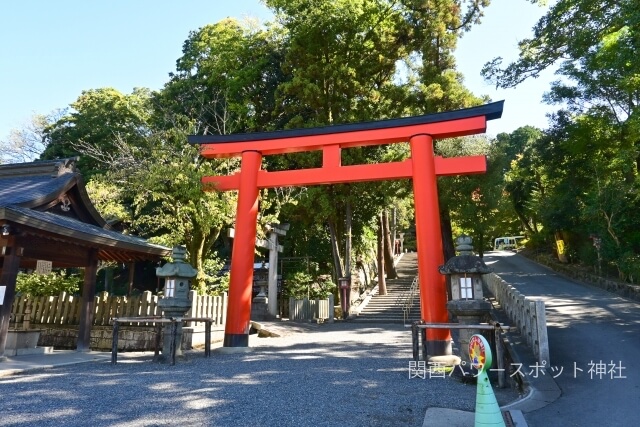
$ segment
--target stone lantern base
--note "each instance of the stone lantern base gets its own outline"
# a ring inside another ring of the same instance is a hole
[[[274,320],[276,317],[271,315],[268,310],[268,300],[258,301],[257,302],[255,298],[251,305],[251,319],[254,320],[261,321]]]
[[[165,318],[182,318],[191,306],[190,300],[187,304],[182,305],[176,304],[176,301],[171,301],[168,299],[162,299],[158,301],[158,306],[163,310]],[[158,357],[157,361],[164,363],[168,362],[170,358],[172,323],[165,323],[163,329],[163,339],[162,354]],[[183,356],[182,348],[183,322],[177,320],[176,325],[175,352],[176,357]]]
[[[491,307],[490,303],[485,300],[455,300],[447,302],[447,308],[450,313],[456,316],[460,324],[469,325],[476,325],[480,323],[489,315]],[[460,357],[468,367],[470,360],[468,350],[468,346],[471,336],[482,332],[477,329],[459,329],[459,341]]]

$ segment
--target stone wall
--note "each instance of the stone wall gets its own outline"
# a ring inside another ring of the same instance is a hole
[[[153,351],[155,343],[155,330],[153,326],[120,326],[118,334],[118,351]],[[77,344],[78,328],[71,326],[62,326],[46,325],[42,330],[37,346],[51,346],[57,349],[75,349]],[[90,349],[96,351],[111,351],[112,347],[113,327],[95,326],[91,330]],[[188,349],[192,348],[194,335],[197,335],[197,341],[203,340],[202,334],[194,334],[194,328],[188,328],[184,327],[183,332],[182,349]],[[160,350],[162,346],[162,341],[160,341]]]

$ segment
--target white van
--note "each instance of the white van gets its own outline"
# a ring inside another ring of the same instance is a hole
[[[525,236],[505,236],[503,237],[499,237],[494,240],[494,250],[505,250],[514,249],[518,248],[519,244],[519,240],[525,239]]]

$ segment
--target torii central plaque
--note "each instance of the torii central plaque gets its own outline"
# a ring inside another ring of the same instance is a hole
[[[202,178],[206,189],[214,188],[220,191],[238,190],[235,243],[232,252],[230,288],[224,343],[225,347],[248,347],[253,274],[254,250],[256,236],[259,190],[263,188],[328,184],[409,178],[413,180],[420,289],[421,318],[430,323],[448,323],[445,279],[437,269],[444,263],[441,237],[437,183],[437,176],[485,173],[486,169],[486,156],[443,158],[434,155],[434,140],[485,133],[487,121],[500,118],[503,110],[503,101],[476,107],[441,113],[372,122],[270,132],[224,135],[190,136],[188,142],[201,145],[201,155],[206,158],[241,157],[241,171],[230,176],[213,176]],[[411,158],[398,162],[341,166],[341,148],[410,142]],[[270,172],[260,169],[263,155],[321,150],[323,154],[323,167],[308,169]],[[451,338],[448,330],[430,329],[427,337],[430,354],[451,354]]]

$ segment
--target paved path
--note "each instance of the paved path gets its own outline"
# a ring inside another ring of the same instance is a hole
[[[476,386],[461,383],[452,378],[409,378],[409,362],[411,358],[410,331],[401,325],[356,324],[352,322],[337,322],[333,324],[289,324],[282,322],[278,330],[286,336],[274,338],[259,338],[255,335],[250,336],[251,352],[227,354],[214,351],[212,358],[205,359],[199,351],[174,366],[153,364],[148,357],[124,358],[114,367],[107,360],[0,377],[0,426],[207,426],[423,426],[426,409],[439,407],[474,411]],[[503,390],[497,393],[501,404],[518,398],[512,390]],[[434,417],[427,425],[439,425]]]
[[[640,304],[590,286],[579,284],[512,252],[492,252],[485,255],[485,261],[495,272],[525,295],[545,300],[552,372],[562,393],[561,397],[544,408],[524,414],[529,426],[640,426],[637,413],[640,403]]]

